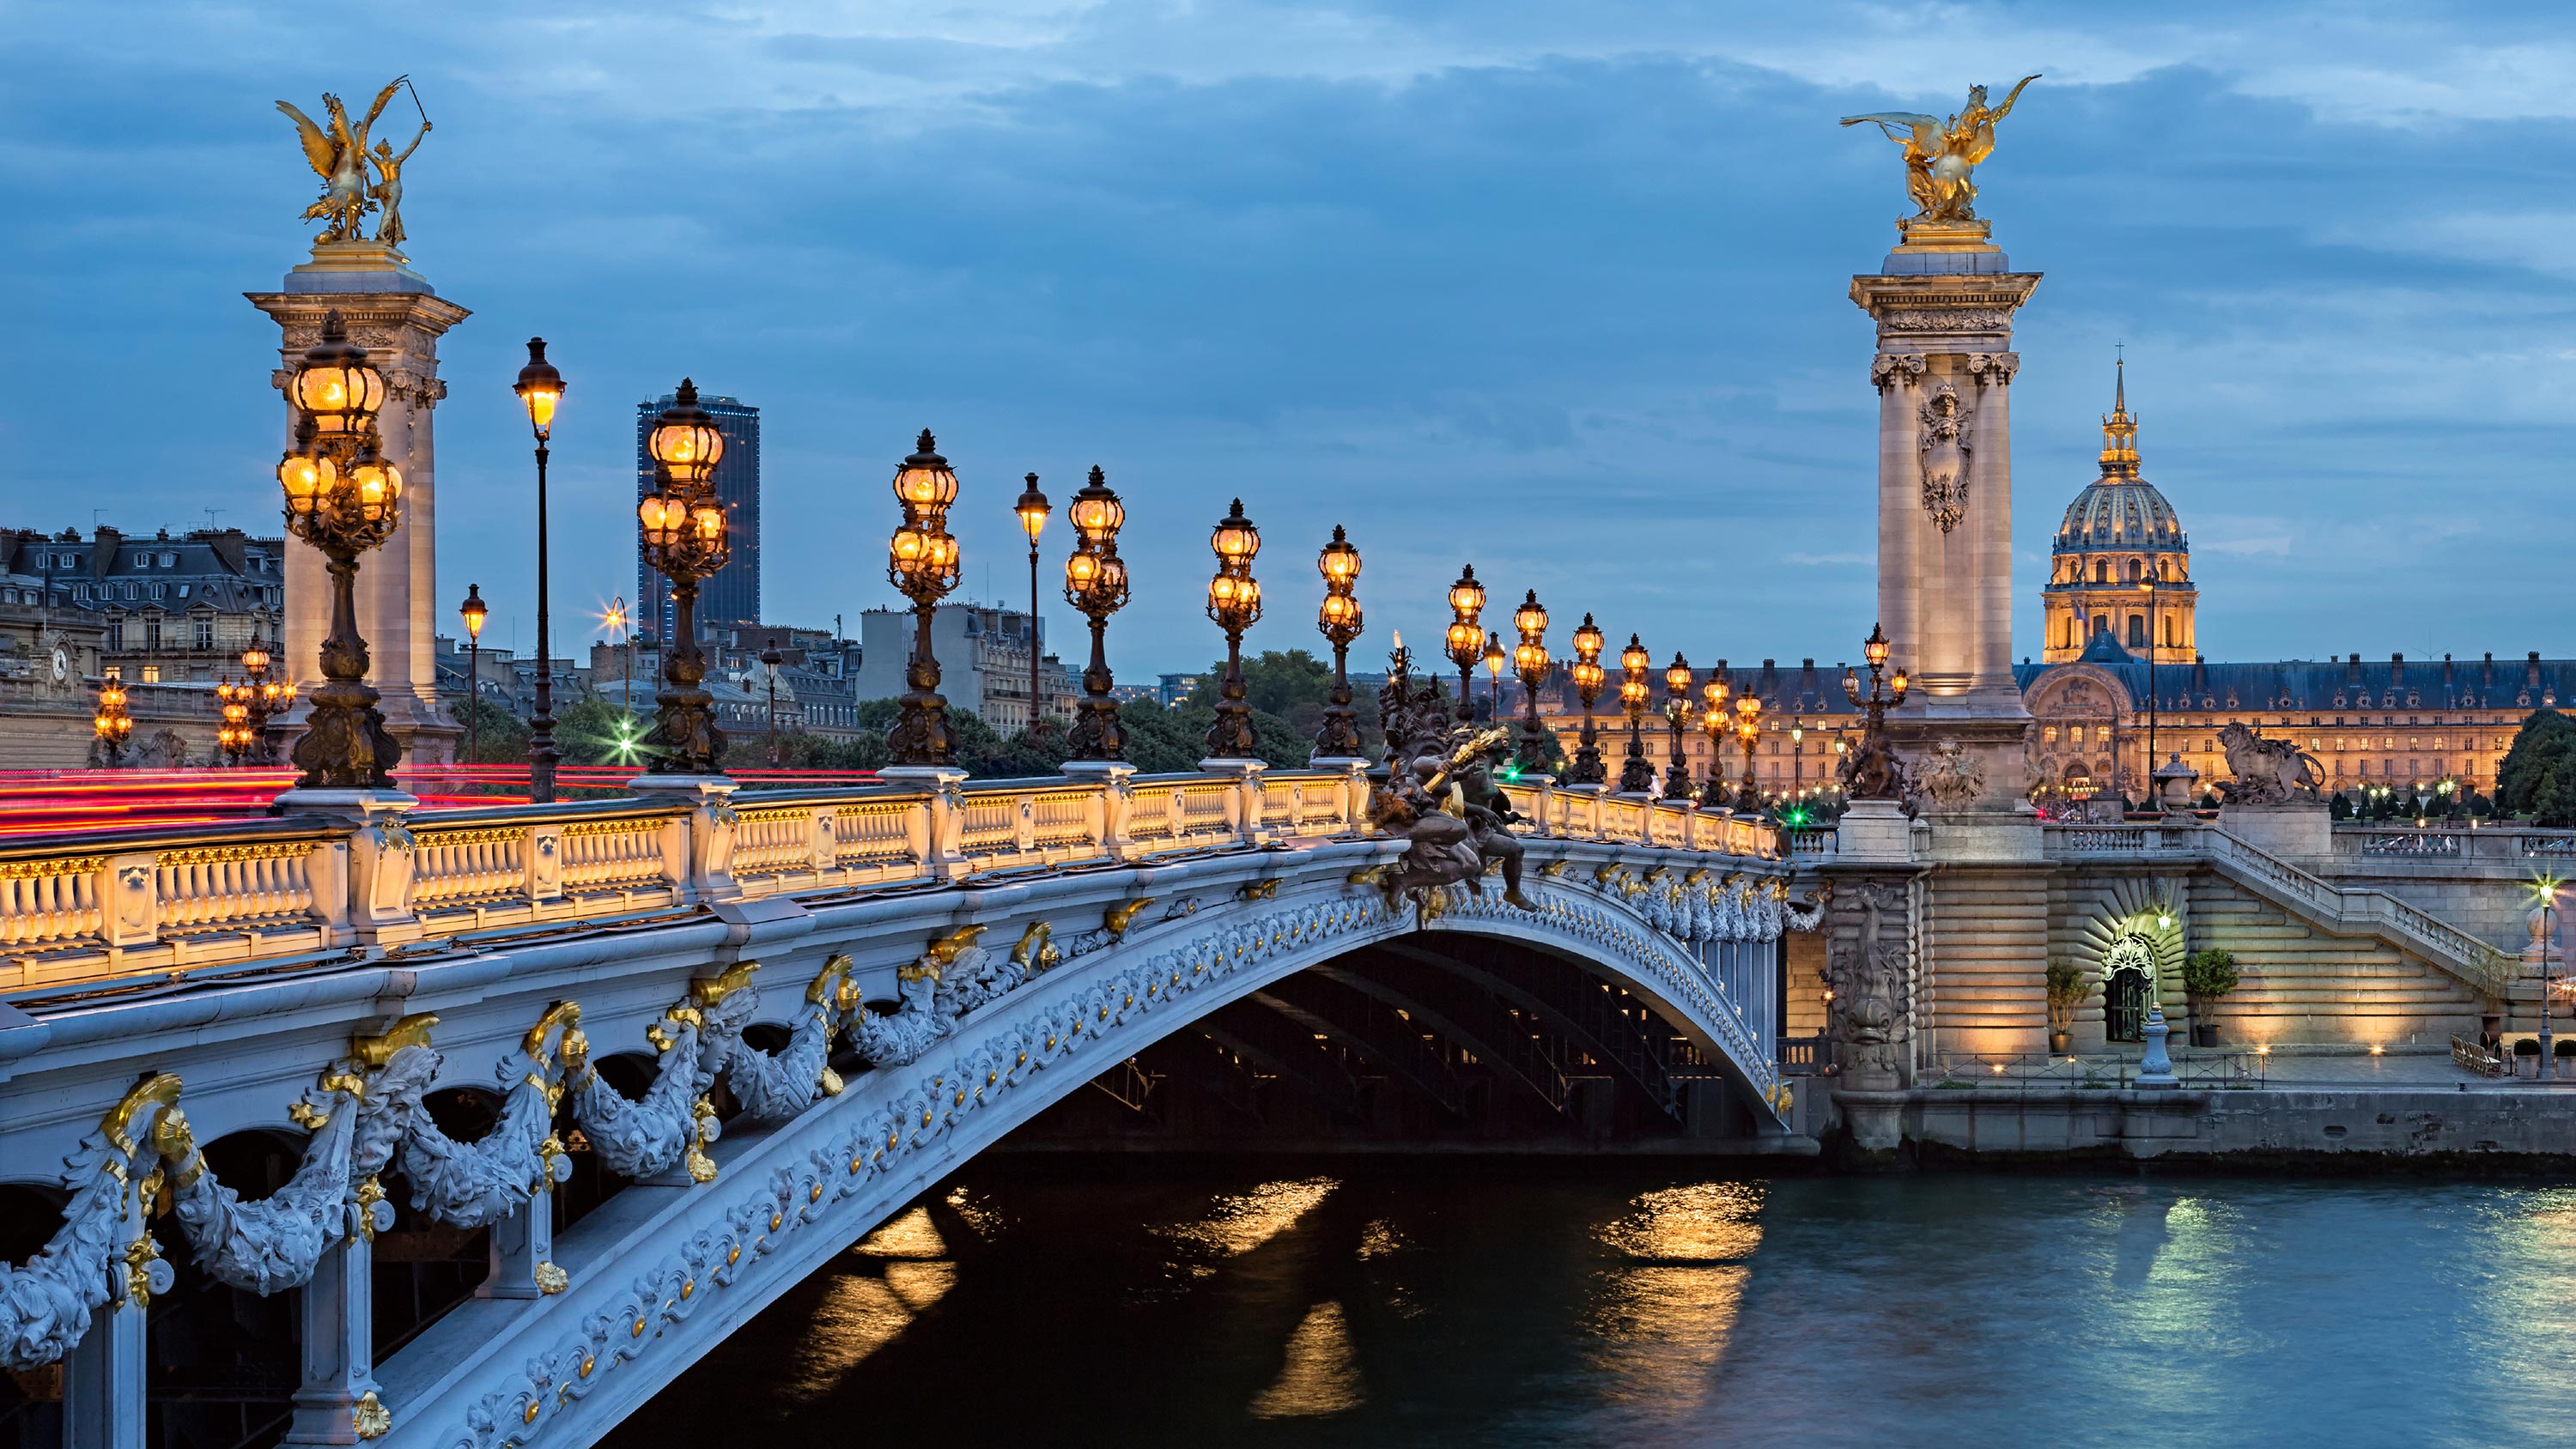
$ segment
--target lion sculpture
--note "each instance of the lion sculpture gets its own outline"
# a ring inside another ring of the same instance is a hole
[[[2218,737],[2233,778],[2217,785],[2226,804],[2276,804],[2316,799],[2325,775],[2316,757],[2298,749],[2290,740],[2265,739],[2244,723],[2232,722],[2220,729]]]

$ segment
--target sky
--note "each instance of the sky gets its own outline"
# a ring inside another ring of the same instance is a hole
[[[2563,606],[2576,244],[2576,15],[2550,6],[1876,4],[1474,3],[600,3],[284,6],[11,2],[11,75],[0,87],[0,251],[15,295],[0,361],[0,526],[276,527],[275,326],[243,300],[304,258],[315,181],[274,101],[358,97],[407,72],[436,128],[405,172],[411,264],[471,316],[442,343],[437,480],[441,605],[480,584],[495,645],[533,643],[533,475],[511,382],[537,332],[569,381],[553,458],[556,637],[633,584],[633,406],[687,376],[763,409],[765,613],[810,627],[898,601],[883,572],[894,466],[926,425],[959,470],[965,597],[1024,603],[1027,553],[1008,508],[1032,469],[1060,507],[1096,463],[1126,500],[1133,601],[1109,632],[1122,677],[1200,668],[1223,644],[1202,613],[1210,527],[1237,495],[1262,529],[1266,613],[1251,648],[1317,647],[1315,553],[1339,522],[1364,551],[1365,664],[1396,627],[1432,641],[1461,562],[1490,583],[1493,625],[1534,588],[1565,635],[1582,616],[1700,662],[1853,658],[1875,612],[1873,329],[1846,297],[1851,274],[1877,269],[1905,203],[1896,148],[1841,114],[1959,108],[1966,86],[2038,73],[1978,174],[1979,207],[2018,269],[2047,275],[2019,320],[2014,449],[2016,655],[2037,653],[2048,533],[2095,468],[2118,343],[2145,466],[2189,529],[2211,659],[2576,652]],[[1061,511],[1045,542],[1051,636],[1072,646]],[[379,134],[418,125],[401,97]]]

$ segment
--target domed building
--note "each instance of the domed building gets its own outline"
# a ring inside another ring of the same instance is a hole
[[[2104,442],[2098,479],[2083,489],[2069,506],[2053,541],[2050,580],[2044,590],[2043,662],[2058,663],[2079,660],[2102,635],[2137,658],[2153,662],[2189,664],[2195,659],[2196,586],[2190,581],[2187,537],[2172,507],[2158,489],[2140,475],[2135,418],[2126,411],[2124,365],[2115,365],[2115,410],[2103,419]]]

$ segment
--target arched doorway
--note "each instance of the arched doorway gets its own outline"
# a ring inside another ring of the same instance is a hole
[[[2114,943],[2104,957],[2105,1038],[2110,1041],[2142,1042],[2153,989],[2153,959],[2145,941],[2130,935]]]

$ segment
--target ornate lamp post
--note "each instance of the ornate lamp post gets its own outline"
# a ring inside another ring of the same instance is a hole
[[[1731,792],[1725,779],[1721,759],[1722,746],[1729,733],[1727,702],[1731,689],[1725,679],[1726,663],[1722,659],[1703,687],[1702,726],[1708,737],[1710,758],[1705,782],[1701,794],[1701,803],[1704,808],[1721,809],[1731,804]]]
[[[1038,474],[1026,473],[1024,490],[1015,502],[1014,511],[1028,539],[1031,607],[1029,625],[1030,671],[1030,713],[1027,731],[1031,739],[1036,739],[1044,724],[1041,700],[1039,630],[1039,539],[1051,513],[1050,499],[1038,488]]]
[[[1685,756],[1684,741],[1691,705],[1691,693],[1694,675],[1684,656],[1678,651],[1665,673],[1666,695],[1664,710],[1668,719],[1669,741],[1669,761],[1663,787],[1663,797],[1668,800],[1690,802],[1695,794]]]
[[[1627,720],[1628,736],[1619,784],[1619,793],[1651,795],[1655,787],[1654,771],[1646,754],[1642,734],[1642,717],[1649,698],[1648,672],[1651,666],[1651,657],[1634,633],[1621,656],[1623,675],[1620,698]]]
[[[1892,650],[1880,627],[1874,626],[1872,635],[1865,641],[1864,652],[1869,672],[1869,689],[1864,695],[1856,673],[1847,670],[1842,681],[1848,700],[1865,710],[1862,738],[1857,750],[1846,752],[1838,770],[1845,797],[1857,800],[1895,800],[1903,795],[1903,770],[1888,741],[1885,724],[1886,710],[1902,703],[1910,684],[1905,669],[1897,667],[1887,689],[1882,689],[1881,677]]]
[[[1485,589],[1475,578],[1472,565],[1467,565],[1448,593],[1448,601],[1453,611],[1453,621],[1446,631],[1445,643],[1447,656],[1459,670],[1460,684],[1457,714],[1461,721],[1473,720],[1471,672],[1482,653],[1483,637],[1480,616],[1487,597]]]
[[[1607,678],[1598,660],[1605,640],[1589,612],[1572,637],[1577,657],[1570,673],[1584,713],[1577,752],[1570,769],[1570,783],[1579,786],[1597,786],[1606,783],[1606,773],[1599,749],[1593,710]]]
[[[1086,485],[1069,504],[1068,519],[1077,529],[1079,541],[1065,568],[1065,598],[1090,620],[1091,657],[1083,675],[1084,697],[1069,737],[1072,760],[1082,762],[1124,762],[1124,733],[1112,694],[1113,678],[1105,656],[1105,622],[1129,599],[1128,575],[1116,548],[1117,534],[1123,523],[1123,504],[1105,482],[1103,471],[1095,465]]]
[[[229,764],[237,766],[244,764],[250,747],[249,710],[246,698],[256,693],[248,684],[236,684],[226,680],[217,683],[215,693],[220,703],[220,723],[217,732],[217,745]]]
[[[1250,569],[1261,543],[1256,525],[1243,514],[1239,498],[1235,499],[1228,515],[1215,526],[1211,545],[1219,563],[1208,589],[1207,614],[1226,633],[1228,654],[1215,720],[1206,737],[1210,759],[1256,759],[1257,741],[1250,719],[1240,659],[1241,636],[1260,616],[1260,588]]]
[[[1517,766],[1525,776],[1545,773],[1553,752],[1539,714],[1538,693],[1546,679],[1553,662],[1544,643],[1544,633],[1550,618],[1532,590],[1526,592],[1524,603],[1512,617],[1520,639],[1513,652],[1513,665],[1524,692],[1524,712]]]
[[[903,510],[903,523],[890,539],[888,579],[912,601],[917,628],[906,675],[908,690],[900,699],[898,719],[888,739],[896,767],[945,768],[954,766],[954,737],[945,716],[946,700],[936,691],[942,674],[935,656],[932,631],[936,605],[959,581],[960,551],[956,540],[945,530],[946,513],[957,497],[958,481],[926,428],[918,437],[916,452],[902,462],[891,486]]]
[[[1736,733],[1744,761],[1741,787],[1736,804],[1738,811],[1755,814],[1763,808],[1756,780],[1756,748],[1758,742],[1762,701],[1749,690],[1736,699],[1737,720]]]
[[[555,799],[556,768],[561,756],[554,740],[551,664],[547,471],[551,423],[565,386],[558,370],[546,360],[544,339],[532,338],[528,341],[529,360],[514,386],[533,427],[537,487],[537,615],[535,693],[529,748],[532,802],[549,803]]]
[[[1362,631],[1363,613],[1355,598],[1354,585],[1363,565],[1358,549],[1348,541],[1343,527],[1336,524],[1331,542],[1322,548],[1317,561],[1327,590],[1318,615],[1318,629],[1333,646],[1334,682],[1312,753],[1318,759],[1358,759],[1363,747],[1346,672],[1347,650]]]
[[[268,721],[291,706],[296,692],[294,681],[269,678],[272,657],[266,648],[254,644],[240,655],[247,683],[255,692],[247,701],[252,732],[252,760],[262,764],[274,763],[274,746],[267,732]]]
[[[122,749],[134,725],[127,711],[127,692],[121,680],[111,675],[101,685],[93,721],[94,733],[103,751],[107,768],[120,768]]]
[[[646,767],[649,775],[700,776],[719,774],[726,740],[714,720],[711,695],[702,687],[706,671],[694,615],[699,583],[721,569],[729,558],[728,518],[712,493],[712,473],[726,446],[715,420],[700,407],[693,380],[684,378],[671,403],[657,418],[646,440],[656,468],[656,490],[638,505],[644,561],[671,582],[675,613],[671,639],[666,640],[654,735],[659,749]]]
[[[469,584],[468,594],[460,607],[460,617],[469,637],[469,665],[467,681],[468,702],[465,710],[468,738],[466,757],[468,763],[476,762],[480,695],[479,690],[479,635],[488,614],[487,606],[479,596],[479,584]]]
[[[361,554],[382,544],[398,527],[402,480],[399,469],[381,459],[374,422],[386,396],[384,378],[348,340],[344,320],[336,308],[326,314],[319,338],[297,365],[286,389],[299,414],[294,441],[278,467],[288,529],[325,554],[333,591],[332,624],[320,653],[325,683],[314,692],[306,730],[291,751],[302,789],[366,790],[391,788],[390,770],[401,754],[376,707],[380,695],[364,682],[370,658],[355,621],[354,584]]]
[[[1486,717],[1490,720],[1501,716],[1502,707],[1498,682],[1507,662],[1507,656],[1495,631],[1487,630],[1482,659],[1489,676]]]

